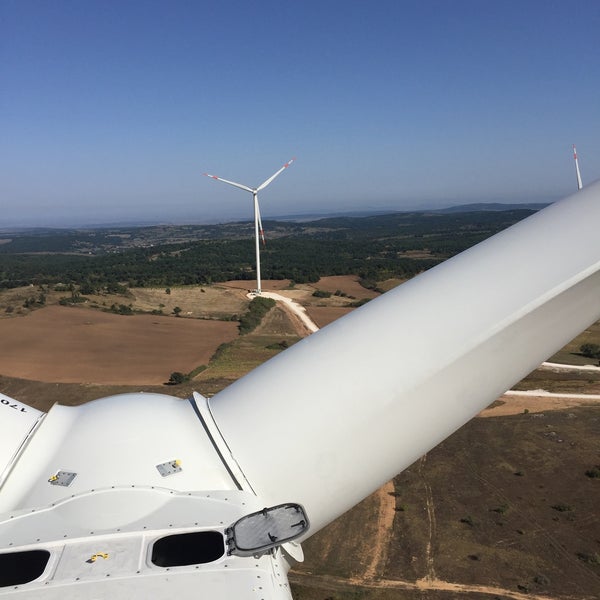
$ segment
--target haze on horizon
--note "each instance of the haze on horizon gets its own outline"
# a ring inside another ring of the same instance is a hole
[[[290,3],[267,0],[255,6],[246,2],[194,3],[131,2],[119,3],[33,0],[0,4],[0,193],[4,204],[0,226],[68,226],[128,221],[207,222],[250,219],[251,196],[201,176],[205,171],[254,187],[294,156],[298,160],[260,195],[262,217],[361,210],[431,208],[474,202],[549,202],[576,191],[571,145],[576,142],[585,185],[600,175],[600,38],[600,5],[595,0],[482,3],[475,0],[357,3],[339,1]]]

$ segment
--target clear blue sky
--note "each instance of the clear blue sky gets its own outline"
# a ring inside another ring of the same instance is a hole
[[[19,223],[65,225],[138,219],[179,222],[251,218],[251,195],[201,176],[204,171],[256,186],[294,155],[298,161],[260,195],[263,215],[383,208],[399,209],[492,201],[521,202],[554,200],[576,188],[571,143],[577,143],[584,182],[600,177],[600,4],[597,0],[561,1],[464,1],[338,0],[172,2],[0,0],[0,226]]]

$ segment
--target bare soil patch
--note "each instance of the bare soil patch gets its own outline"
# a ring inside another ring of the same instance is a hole
[[[579,398],[536,396],[523,396],[503,395],[503,396],[481,412],[478,417],[489,417],[506,416],[527,413],[541,413],[547,411],[555,411],[593,404],[599,404],[598,400]]]
[[[376,291],[364,288],[359,282],[359,278],[354,275],[346,275],[342,276],[334,276],[322,277],[316,284],[312,284],[313,288],[334,293],[338,291],[345,293],[358,299],[365,298],[373,298],[379,295]]]
[[[320,328],[322,328],[330,323],[354,310],[353,308],[347,307],[312,306],[307,306],[306,309],[309,316]]]
[[[232,322],[163,317],[150,315],[122,316],[78,308],[51,306],[36,311],[24,317],[0,321],[0,333],[3,343],[0,348],[0,367],[3,375],[41,381],[67,383],[86,382],[104,384],[159,384],[167,380],[172,371],[188,372],[199,365],[207,363],[219,344],[230,341],[237,337],[237,324]]]

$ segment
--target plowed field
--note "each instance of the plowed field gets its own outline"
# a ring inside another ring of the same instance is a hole
[[[0,320],[0,373],[8,376],[41,381],[63,383],[84,382],[106,384],[159,384],[167,381],[173,371],[188,372],[200,365],[207,364],[219,344],[230,341],[237,336],[237,323],[146,315],[121,316],[88,309],[57,306],[50,306],[35,311],[26,316]]]

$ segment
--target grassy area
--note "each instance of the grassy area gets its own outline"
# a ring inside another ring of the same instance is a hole
[[[281,341],[285,340],[289,346],[299,340],[297,336],[284,336],[258,332],[255,331],[239,338],[221,348],[206,370],[202,371],[194,380],[198,388],[211,395],[217,392],[280,352],[282,348],[277,346]]]

